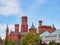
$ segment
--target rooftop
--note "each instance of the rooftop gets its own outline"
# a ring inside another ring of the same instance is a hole
[[[33,22],[30,28],[31,29],[38,29],[34,26]]]
[[[51,36],[56,35],[60,35],[60,29],[58,29],[52,33],[50,33],[47,31],[46,31],[39,36],[41,37]]]

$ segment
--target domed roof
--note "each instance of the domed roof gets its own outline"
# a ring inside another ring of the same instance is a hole
[[[32,29],[38,29],[36,28],[35,27],[33,23],[32,22],[32,25],[29,30]]]

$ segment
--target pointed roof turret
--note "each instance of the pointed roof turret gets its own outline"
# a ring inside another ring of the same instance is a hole
[[[38,28],[35,28],[34,24],[32,22],[32,27],[31,25],[30,29],[36,29]]]
[[[6,33],[6,39],[8,39],[9,31],[8,25],[7,24]]]
[[[9,31],[8,24],[6,30]]]
[[[54,24],[53,23],[53,28],[55,28]]]
[[[8,24],[7,27],[8,29]]]

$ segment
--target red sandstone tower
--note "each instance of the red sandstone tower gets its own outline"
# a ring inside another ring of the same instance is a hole
[[[6,33],[6,39],[8,39],[9,31],[8,25],[7,24]]]
[[[19,24],[15,24],[15,37],[18,41],[19,31]]]
[[[42,28],[42,20],[40,20],[39,23],[39,28],[38,26],[39,32],[40,33],[42,33],[43,32],[41,26]]]
[[[40,20],[39,23],[39,27],[42,27],[42,20]]]
[[[28,32],[28,25],[27,20],[27,16],[22,16],[22,21],[21,28],[21,32]]]

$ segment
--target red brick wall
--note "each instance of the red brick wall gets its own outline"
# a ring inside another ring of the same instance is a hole
[[[40,34],[41,34],[46,31],[48,31],[50,33],[54,32],[56,29],[57,28],[53,28],[50,26],[43,25],[45,26],[42,25],[42,20],[39,21],[39,25],[38,29]]]
[[[28,28],[27,17],[25,16],[23,16],[22,19],[21,31],[22,32],[28,32]]]
[[[54,32],[56,30],[53,28],[48,28],[42,27],[44,28],[39,27],[39,33],[41,34],[46,31],[48,31],[50,33]]]

